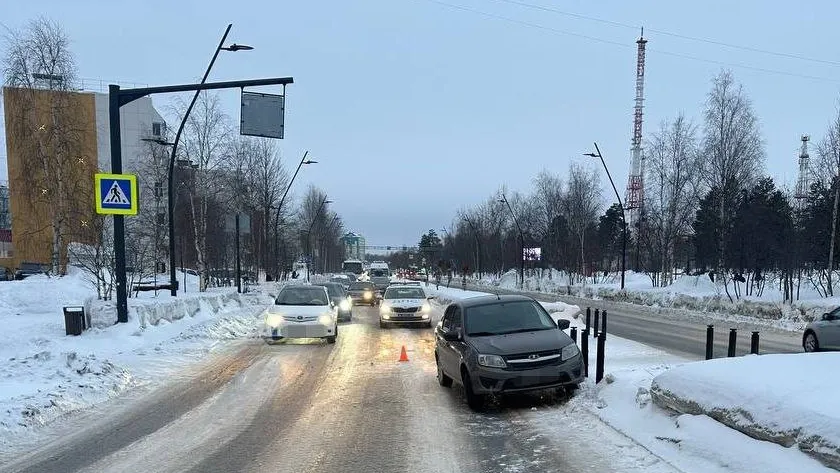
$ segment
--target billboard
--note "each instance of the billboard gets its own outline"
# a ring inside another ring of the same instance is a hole
[[[284,139],[284,123],[285,101],[284,95],[269,94],[243,91],[241,97],[240,135],[244,135]]]
[[[523,257],[524,261],[541,261],[541,247],[534,247],[530,248],[523,248]]]

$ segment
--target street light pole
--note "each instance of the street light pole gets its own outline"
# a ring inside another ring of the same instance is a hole
[[[625,286],[626,250],[627,242],[627,227],[626,222],[625,209],[619,194],[599,149],[597,143],[594,143],[596,153],[583,153],[586,156],[599,158],[604,168],[615,194],[622,213],[622,248],[621,271],[621,290],[624,290]]]
[[[175,260],[174,191],[174,176],[176,155],[178,143],[189,115],[196,102],[201,90],[196,90],[190,103],[180,123],[173,142],[172,147],[168,170],[168,191],[167,195],[168,203],[168,224],[170,263],[170,290],[171,296],[177,296]],[[233,52],[241,50],[249,50],[254,48],[248,46],[233,44],[228,47],[222,47],[233,24],[228,24],[222,37],[202,78],[200,84],[205,83],[220,51],[224,50]]]
[[[518,230],[520,239],[519,257],[520,263],[520,289],[524,288],[524,234],[519,223],[517,218],[503,192],[502,198],[499,202],[505,203],[511,215]]]
[[[328,203],[333,203],[325,195],[321,202],[311,223],[307,232],[307,257],[311,259],[311,232],[314,225],[324,206]],[[310,278],[311,269],[308,265],[307,276],[307,282],[309,282]]]
[[[478,233],[474,225],[471,220],[467,217],[463,217],[463,220],[467,222],[473,232],[476,243],[477,269],[478,274],[481,279],[481,247],[480,238]]]
[[[280,212],[283,204],[289,192],[294,181],[303,165],[315,164],[318,161],[307,160],[308,151],[305,151],[297,168],[285,190],[283,195],[276,209],[277,210],[275,218],[275,231],[276,249],[275,253],[277,275],[279,276],[280,270],[280,240],[279,236],[280,218]]]

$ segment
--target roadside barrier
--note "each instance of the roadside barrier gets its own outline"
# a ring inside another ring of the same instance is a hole
[[[714,324],[708,324],[706,332],[706,348],[705,359],[709,360],[714,358]],[[737,328],[730,328],[727,349],[727,357],[735,357],[737,350]],[[751,331],[750,348],[750,354],[759,355],[760,334],[758,331]]]

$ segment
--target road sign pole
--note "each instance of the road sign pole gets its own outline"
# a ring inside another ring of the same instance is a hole
[[[127,298],[127,287],[125,252],[125,231],[123,215],[114,215],[114,246],[116,281],[117,313],[117,323],[128,323]],[[121,141],[120,130],[120,100],[119,92],[121,88],[117,85],[109,85],[109,119],[111,155],[111,173],[119,175],[122,171]]]

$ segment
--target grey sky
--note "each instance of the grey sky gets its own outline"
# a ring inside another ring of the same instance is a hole
[[[299,192],[312,182],[325,190],[350,229],[366,235],[369,244],[415,244],[423,231],[449,224],[457,208],[481,202],[504,183],[512,190],[529,191],[531,179],[543,168],[564,174],[570,163],[598,141],[620,189],[626,185],[632,118],[637,30],[518,6],[497,0],[441,0],[483,12],[545,27],[537,28],[446,6],[431,0],[306,1],[292,2],[166,1],[123,2],[63,1],[15,2],[15,9],[3,9],[2,23],[13,28],[42,13],[62,23],[73,40],[81,77],[157,85],[189,82],[199,78],[227,22],[234,24],[229,41],[254,45],[254,52],[222,53],[210,80],[293,75],[296,83],[288,89],[286,139],[278,143],[289,168],[307,148],[321,163],[303,171],[295,187]],[[840,34],[836,25],[840,3],[828,0],[805,5],[789,2],[712,0],[701,2],[520,0],[524,2],[632,25],[645,25],[648,41],[644,135],[649,136],[661,120],[682,111],[699,123],[701,107],[712,78],[723,67],[730,67],[753,101],[766,140],[767,172],[783,185],[794,185],[800,134],[809,132],[816,142],[823,134],[836,109],[840,79]],[[670,36],[656,30],[838,62],[826,64],[758,53]],[[227,112],[238,120],[238,93],[230,90],[222,95]],[[560,33],[559,29],[626,45],[620,46]],[[828,79],[822,80],[741,68],[737,65]],[[699,57],[712,62],[692,60],[666,53]],[[610,203],[604,178],[604,205]],[[155,104],[163,109],[168,102],[161,97]]]

